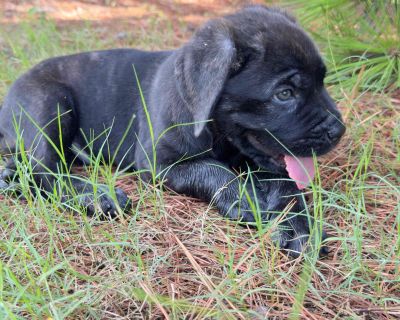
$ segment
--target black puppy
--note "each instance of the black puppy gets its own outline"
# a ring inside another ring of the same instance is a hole
[[[210,21],[200,28],[186,45],[176,51],[146,52],[130,49],[99,51],[49,59],[39,64],[19,78],[11,87],[0,112],[0,147],[3,153],[13,153],[16,149],[16,124],[31,158],[37,182],[47,191],[52,191],[55,184],[54,177],[49,172],[55,172],[59,163],[59,154],[54,147],[62,149],[68,159],[73,159],[72,144],[86,150],[88,139],[92,138],[91,151],[102,154],[105,158],[122,167],[134,169],[150,169],[144,178],[150,178],[154,149],[157,160],[156,171],[172,190],[213,202],[223,215],[246,222],[252,222],[256,220],[249,203],[257,200],[263,222],[273,218],[292,201],[291,215],[283,223],[290,228],[280,232],[280,246],[295,252],[301,252],[309,234],[309,219],[304,215],[294,214],[304,211],[305,205],[298,189],[305,181],[295,182],[288,177],[305,177],[301,167],[309,167],[312,154],[324,154],[335,146],[345,130],[339,113],[324,87],[325,68],[318,51],[311,40],[292,18],[282,11],[261,6],[250,6],[237,13]],[[244,196],[240,196],[240,182],[235,172],[253,170],[253,184],[246,183]],[[3,171],[1,185],[5,186],[13,174],[14,162],[10,160]],[[109,196],[103,195],[100,202],[103,211],[113,211],[116,207]],[[78,193],[90,190],[83,182],[72,181]],[[121,190],[116,191],[121,207],[126,206],[127,198]],[[91,207],[92,197],[85,197],[84,205]],[[139,81],[135,80],[134,65]],[[298,164],[293,156],[301,157]],[[145,109],[141,93],[146,103]]]

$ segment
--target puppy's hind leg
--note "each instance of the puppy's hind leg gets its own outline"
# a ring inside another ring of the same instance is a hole
[[[25,178],[31,172],[34,182],[45,191],[50,191],[54,186],[54,177],[53,173],[57,171],[59,164],[65,161],[72,140],[77,130],[77,123],[73,114],[73,100],[72,95],[68,88],[61,84],[51,81],[46,81],[41,78],[36,78],[31,75],[27,74],[16,81],[5,98],[4,105],[0,112],[0,130],[2,137],[0,146],[2,151],[11,155],[6,163],[5,167],[0,176],[4,182],[12,180],[17,167],[15,163],[23,163],[27,168]]]
[[[44,196],[49,196],[56,191],[61,197],[62,202],[68,206],[71,200],[79,203],[81,207],[86,207],[88,215],[95,212],[94,199],[98,203],[101,210],[110,215],[117,211],[114,202],[108,194],[105,186],[99,186],[96,198],[94,194],[94,189],[90,183],[86,183],[69,173],[71,146],[74,139],[77,134],[79,125],[75,112],[76,106],[71,90],[63,84],[34,77],[22,77],[14,84],[5,100],[5,104],[0,113],[0,131],[10,136],[8,140],[13,141],[14,153],[22,159],[24,169],[28,168],[26,177],[32,176],[34,184]],[[129,208],[129,200],[122,190],[116,189],[115,196],[121,208]],[[2,172],[5,177],[10,171],[10,165]],[[58,172],[62,173],[64,178],[60,179]]]
[[[43,72],[41,68],[37,67],[24,75],[13,84],[5,98],[3,106],[0,110],[0,130],[2,145],[6,146],[6,152],[13,154],[12,160],[16,161],[17,166],[11,161],[6,163],[6,168],[2,171],[0,187],[9,188],[7,181],[12,180],[15,171],[19,172],[20,190],[39,192],[47,197],[55,193],[59,195],[62,201],[67,207],[72,201],[87,209],[88,214],[94,213],[94,199],[98,202],[100,208],[104,213],[115,212],[114,202],[103,189],[95,197],[93,188],[90,183],[85,183],[80,179],[69,174],[69,159],[72,142],[78,133],[79,123],[78,118],[75,113],[77,107],[73,92],[69,87],[49,77],[50,72]],[[125,207],[129,202],[125,194],[120,190],[116,190],[115,194],[121,208]],[[58,175],[61,171],[62,176]]]
[[[54,173],[60,172],[67,177],[60,180],[63,186],[59,192],[61,196],[61,202],[68,207],[71,201],[86,209],[87,214],[92,215],[97,211],[97,208],[108,217],[114,217],[118,209],[116,204],[117,201],[120,208],[124,210],[130,208],[130,201],[124,192],[116,187],[115,192],[116,203],[112,198],[109,194],[109,187],[100,184],[96,188],[89,182],[69,174],[70,164],[68,161],[72,147],[72,143],[77,131],[77,121],[72,112],[61,105],[59,105],[58,117],[47,125],[45,131],[38,142],[34,147],[32,151],[32,156],[34,167],[35,180],[44,191],[52,193],[55,187],[59,187],[61,185],[56,183],[57,176]]]
[[[10,189],[10,181],[12,181],[15,175],[15,170],[16,168],[14,160],[11,156],[15,151],[14,141],[13,144],[6,140],[6,139],[0,128],[0,160],[3,160],[3,167],[0,171],[0,190],[6,190]],[[0,116],[1,118],[1,111]]]

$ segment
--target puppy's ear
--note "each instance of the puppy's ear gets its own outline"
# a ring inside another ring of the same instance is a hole
[[[208,23],[197,32],[189,43],[179,50],[178,56],[175,62],[175,74],[178,90],[181,97],[186,104],[193,117],[195,123],[194,128],[194,136],[199,136],[203,130],[214,106],[222,90],[230,71],[234,66],[236,51],[228,20],[218,19]]]

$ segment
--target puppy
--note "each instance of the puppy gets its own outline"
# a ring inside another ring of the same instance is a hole
[[[305,208],[300,191],[312,176],[312,156],[326,153],[336,145],[345,130],[339,112],[324,87],[325,66],[314,44],[293,18],[280,10],[259,6],[250,6],[234,14],[209,21],[195,33],[192,39],[181,48],[173,51],[147,52],[131,49],[106,50],[53,58],[42,62],[20,77],[11,87],[5,98],[0,114],[0,150],[4,153],[15,153],[21,137],[30,157],[36,182],[44,191],[53,192],[56,184],[54,174],[60,166],[60,149],[68,161],[72,161],[75,152],[81,153],[89,150],[121,168],[144,171],[143,178],[148,179],[157,174],[170,189],[213,203],[222,215],[244,222],[253,222],[258,218],[265,222],[276,217],[291,203],[291,212],[282,223],[285,227],[280,231],[279,240],[281,246],[295,255],[302,251],[310,231],[309,219],[302,213]],[[127,205],[128,199],[121,189],[116,189],[118,204],[105,194],[100,195],[100,206],[104,212],[112,212]],[[84,183],[72,178],[72,183],[77,193],[88,193],[81,202],[90,211],[94,210],[92,189]],[[13,178],[16,156],[7,161],[0,185],[4,187]],[[252,171],[251,182],[242,186],[236,172],[246,173]],[[251,207],[253,203],[258,203],[259,211],[256,215]],[[63,190],[63,199],[68,199],[69,193]]]

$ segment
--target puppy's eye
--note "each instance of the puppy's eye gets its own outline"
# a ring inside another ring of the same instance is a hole
[[[293,90],[289,89],[286,89],[281,91],[276,94],[275,93],[276,98],[282,101],[286,101],[292,98],[293,96]]]

